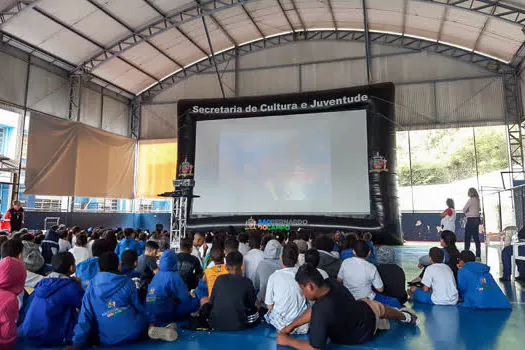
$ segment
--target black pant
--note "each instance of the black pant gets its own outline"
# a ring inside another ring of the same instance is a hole
[[[480,239],[479,232],[480,218],[479,217],[475,218],[467,218],[467,222],[466,224],[465,231],[464,250],[470,250],[470,244],[472,238],[475,242],[476,250],[476,257],[480,257],[481,255]]]

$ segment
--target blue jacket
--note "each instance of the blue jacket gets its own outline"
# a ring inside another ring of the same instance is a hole
[[[52,230],[49,230],[41,244],[41,251],[43,258],[44,256],[45,263],[50,264],[52,258],[55,254],[59,252],[59,238],[58,233]]]
[[[102,345],[115,345],[134,341],[142,335],[147,326],[147,321],[145,317],[143,308],[139,301],[137,291],[133,282],[126,276],[108,272],[99,272],[90,283],[84,296],[78,322],[75,328],[73,342],[75,346],[84,347],[88,344],[88,340],[97,335]]]
[[[19,328],[19,336],[30,342],[33,346],[42,347],[57,347],[71,344],[73,336],[73,332],[78,318],[78,310],[81,308],[84,292],[80,284],[75,279],[67,278],[51,277],[53,278],[46,278],[39,282],[34,291],[31,303],[26,314],[24,321]]]
[[[86,290],[91,280],[95,277],[99,270],[98,257],[93,257],[83,261],[76,266],[76,271],[75,275],[81,279],[82,288]]]
[[[370,249],[370,254],[367,260],[371,263],[375,263],[376,257],[375,248],[372,241],[365,240],[367,241],[364,242],[366,242]]]
[[[341,252],[340,255],[341,260],[346,260],[344,259],[350,258],[355,256],[352,249],[346,249]]]
[[[145,252],[146,242],[144,241],[138,241],[140,251],[138,255],[139,255],[139,256],[144,254]]]
[[[135,239],[131,238],[123,238],[117,245],[114,252],[116,254],[120,257],[118,258],[121,259],[123,253],[127,250],[134,250],[137,254],[139,257],[141,249],[139,244]]]
[[[476,262],[467,262],[458,272],[458,289],[460,296],[464,301],[458,305],[465,307],[481,309],[511,309],[511,305],[495,281],[490,273],[490,266]]]
[[[199,300],[189,295],[187,287],[182,278],[177,271],[177,255],[172,249],[164,251],[160,259],[159,266],[159,270],[149,285],[148,292],[146,298],[146,312],[150,323],[155,323],[159,325],[170,323],[190,314],[190,313],[198,310],[199,306]]]

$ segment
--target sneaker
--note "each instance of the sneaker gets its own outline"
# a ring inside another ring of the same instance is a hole
[[[176,341],[178,337],[178,335],[175,324],[171,324],[165,327],[149,327],[148,332],[148,336],[152,339],[158,339],[170,342]],[[171,325],[175,325],[175,329],[173,326]]]
[[[407,313],[410,314],[411,318],[411,320],[408,324],[412,325],[413,326],[419,326],[420,322],[419,318],[417,316],[413,311],[406,308],[401,309],[399,311],[403,313]]]

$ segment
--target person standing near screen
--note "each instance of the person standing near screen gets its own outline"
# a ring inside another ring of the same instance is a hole
[[[476,248],[476,258],[480,258],[481,254],[480,243],[479,231],[480,219],[480,201],[478,191],[474,188],[469,188],[468,193],[469,199],[463,208],[463,212],[467,220],[465,228],[465,234],[464,249],[468,251],[470,247],[470,242],[472,238],[475,242]]]
[[[13,232],[21,230],[24,223],[24,211],[19,201],[15,200],[14,202],[13,200],[12,206],[7,212],[5,216],[5,219],[9,219],[10,221],[10,232]]]
[[[455,209],[454,200],[450,198],[449,197],[446,201],[447,209],[441,213],[441,231],[447,231],[447,230],[455,233],[455,232],[456,224],[455,226],[456,218],[456,213]]]

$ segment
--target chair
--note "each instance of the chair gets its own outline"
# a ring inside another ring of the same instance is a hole
[[[497,249],[498,253],[499,276],[503,276],[503,267],[501,257],[503,248],[511,244],[513,236],[517,233],[517,226],[507,226],[499,233],[487,233],[485,240],[485,263],[488,264],[489,248],[493,248]]]
[[[49,230],[51,227],[59,225],[60,219],[59,217],[46,217],[44,221],[44,230]]]
[[[511,277],[514,282],[515,278],[515,277],[517,266],[516,262],[519,260],[520,261],[524,261],[525,263],[525,256],[519,256],[519,247],[521,246],[525,246],[525,242],[514,242],[513,244],[512,242],[513,251],[513,255],[511,261]]]

